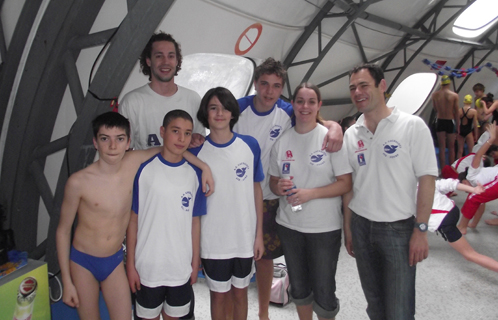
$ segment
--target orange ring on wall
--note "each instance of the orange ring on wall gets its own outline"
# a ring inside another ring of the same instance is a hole
[[[235,46],[234,51],[236,55],[243,55],[250,51],[256,43],[261,35],[263,26],[259,23],[254,23],[243,31],[241,35],[239,37],[237,41]],[[242,39],[246,39],[250,44],[251,45],[249,47],[243,50],[242,51],[240,47]],[[257,33],[256,37],[251,37],[253,38],[252,40],[249,36],[248,38],[248,32],[253,29],[257,29]]]

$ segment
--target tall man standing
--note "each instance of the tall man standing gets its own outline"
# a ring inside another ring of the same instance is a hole
[[[196,116],[199,108],[201,99],[199,95],[194,91],[175,84],[175,77],[181,69],[182,55],[179,43],[169,34],[160,32],[152,35],[142,52],[140,58],[140,64],[143,75],[149,76],[149,83],[130,92],[125,95],[118,109],[121,114],[129,119],[131,128],[131,148],[140,150],[162,145],[160,130],[165,115],[170,111],[177,109],[185,110],[193,119],[193,132],[190,146],[198,146],[204,141],[205,129],[198,121]],[[194,319],[194,298],[192,300],[190,313],[180,319]]]
[[[196,115],[200,105],[200,96],[194,91],[175,84],[175,77],[181,69],[182,55],[180,46],[170,34],[159,32],[151,36],[140,57],[140,64],[143,75],[149,76],[149,83],[130,92],[125,95],[119,107],[119,112],[131,122],[131,147],[135,149],[144,149],[156,146],[160,146],[162,141],[159,130],[162,124],[162,120],[169,111],[176,109],[181,109],[187,112],[194,120],[194,133],[192,137],[192,144],[197,145],[201,143],[205,134],[205,129],[197,120]]]
[[[362,286],[368,304],[367,313],[371,320],[396,320],[414,319],[415,309],[415,284],[416,264],[428,257],[427,224],[431,211],[435,186],[435,179],[438,173],[437,164],[430,131],[421,118],[401,112],[397,107],[388,108],[385,102],[384,93],[387,85],[382,71],[379,66],[368,64],[354,68],[351,72],[349,89],[352,101],[362,115],[353,126],[346,131],[344,141],[350,163],[353,168],[353,191],[344,196],[344,228],[346,249],[351,256],[355,257]],[[420,186],[416,197],[417,181]]]
[[[433,106],[437,114],[437,118],[436,133],[438,141],[439,151],[440,167],[442,168],[446,165],[445,154],[447,145],[448,149],[449,159],[449,164],[452,164],[455,160],[455,144],[456,134],[459,133],[460,123],[460,119],[458,115],[458,104],[459,98],[457,93],[451,91],[450,87],[451,79],[445,74],[441,79],[441,88],[432,95]]]

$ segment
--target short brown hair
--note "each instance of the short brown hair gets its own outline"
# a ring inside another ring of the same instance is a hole
[[[282,85],[284,85],[287,76],[287,72],[283,65],[280,61],[278,61],[271,57],[269,57],[258,66],[255,70],[253,79],[255,83],[263,74],[267,74],[269,75],[274,74],[282,79]]]

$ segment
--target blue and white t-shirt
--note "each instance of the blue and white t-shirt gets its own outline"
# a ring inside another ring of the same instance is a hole
[[[191,276],[192,248],[192,217],[204,215],[206,211],[206,198],[202,192],[201,171],[184,160],[177,163],[171,163],[167,161],[159,153],[142,164],[135,177],[133,192],[132,209],[138,216],[138,229],[135,259],[135,265],[142,284],[149,287],[168,286],[177,286],[185,284]]]
[[[293,111],[291,104],[280,99],[276,103],[274,107],[269,111],[264,113],[259,113],[255,108],[253,102],[255,95],[238,99],[239,106],[241,114],[238,121],[235,125],[233,131],[245,135],[249,135],[255,138],[258,142],[261,149],[261,159],[265,175],[265,179],[262,183],[263,199],[268,200],[276,199],[279,197],[272,193],[269,187],[269,177],[268,172],[270,160],[270,153],[273,145],[282,135],[285,131],[292,127],[291,118]]]
[[[256,232],[256,224],[257,220],[254,193],[254,183],[264,180],[264,174],[260,158],[260,149],[256,140],[252,137],[234,133],[233,137],[227,144],[217,144],[208,137],[202,146],[188,150],[211,167],[217,191],[207,198],[207,214],[201,218],[201,258],[212,259],[248,258],[254,256],[253,249]]]

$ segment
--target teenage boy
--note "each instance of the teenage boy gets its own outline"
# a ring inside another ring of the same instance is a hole
[[[194,145],[202,143],[205,133],[204,129],[195,118],[200,102],[200,96],[194,91],[175,84],[175,77],[181,69],[182,61],[181,46],[170,34],[160,32],[152,35],[140,56],[140,64],[142,73],[149,77],[149,83],[130,92],[125,95],[119,107],[119,112],[129,119],[131,124],[131,148],[136,149],[144,149],[161,145],[160,132],[161,122],[167,112],[176,109],[181,109],[187,112],[194,120],[194,127],[192,141]]]
[[[191,285],[196,282],[199,264],[200,216],[206,214],[206,199],[202,193],[200,170],[186,162],[183,155],[190,143],[193,126],[193,121],[189,114],[182,110],[174,110],[167,113],[160,129],[163,144],[162,151],[141,165],[135,177],[133,192],[132,212],[127,234],[127,247],[128,251],[127,272],[132,292],[136,293],[136,307],[138,316],[147,319],[159,319],[161,314],[164,319],[176,319],[189,313],[192,298]]]
[[[158,152],[158,148],[141,151],[126,152],[130,143],[130,125],[127,119],[115,112],[107,112],[95,118],[92,123],[94,137],[93,142],[100,158],[94,163],[70,176],[66,185],[56,237],[59,263],[64,287],[63,300],[67,305],[77,308],[80,319],[100,319],[98,302],[99,284],[112,319],[131,319],[130,295],[123,263],[122,245],[130,217],[132,187],[135,174],[142,163]],[[71,246],[71,230],[77,213],[78,221]],[[189,157],[191,161],[196,161],[196,157]],[[198,160],[195,164],[202,165]],[[209,169],[206,165],[202,169]]]
[[[248,306],[247,297],[247,288],[254,271],[254,260],[259,260],[263,254],[262,215],[263,200],[260,182],[265,178],[260,159],[260,148],[255,138],[234,133],[232,130],[239,117],[239,110],[237,102],[230,91],[224,88],[218,87],[209,90],[202,99],[197,117],[206,128],[210,128],[210,134],[202,146],[191,150],[191,152],[210,165],[218,190],[216,194],[207,201],[207,214],[201,218],[201,256],[207,284],[211,294],[211,315],[213,320],[226,320],[225,304],[227,299],[233,298],[233,320],[247,319]]]
[[[261,160],[266,177],[262,183],[263,197],[263,232],[265,251],[262,258],[256,262],[256,278],[258,290],[259,310],[259,319],[268,320],[269,316],[268,312],[273,274],[273,259],[283,256],[283,250],[277,234],[277,225],[275,220],[279,204],[279,197],[271,192],[269,185],[269,177],[268,173],[270,160],[270,153],[273,145],[285,131],[293,126],[291,119],[293,112],[292,105],[280,98],[283,90],[287,73],[283,65],[278,61],[270,57],[257,67],[254,74],[254,84],[256,95],[248,96],[238,100],[240,111],[239,121],[235,125],[233,131],[245,135],[250,135],[256,139],[261,148]],[[324,125],[330,130],[324,140],[323,147],[329,152],[334,152],[340,150],[342,145],[342,127],[335,122],[331,121],[324,121]]]
[[[452,164],[455,160],[455,146],[456,134],[459,134],[460,126],[460,119],[458,115],[459,110],[458,103],[459,98],[457,93],[453,92],[450,88],[451,80],[446,74],[441,79],[441,88],[432,94],[432,98],[433,106],[437,114],[437,118],[436,133],[438,141],[439,149],[440,168],[443,168],[446,164],[446,160],[445,156],[446,150],[448,146],[449,164]]]

